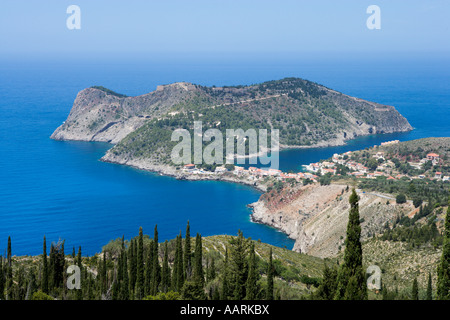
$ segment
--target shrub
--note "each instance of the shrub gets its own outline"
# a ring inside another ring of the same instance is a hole
[[[406,196],[403,194],[398,194],[396,198],[396,202],[397,204],[401,204],[406,203]]]
[[[55,299],[45,293],[41,291],[36,291],[38,292],[33,293],[32,298],[32,300],[53,300]]]

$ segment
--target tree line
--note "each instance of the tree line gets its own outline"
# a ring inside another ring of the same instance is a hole
[[[159,243],[157,226],[155,226],[153,238],[144,235],[141,226],[138,236],[127,242],[123,237],[106,245],[101,255],[83,258],[81,246],[77,252],[74,247],[71,255],[65,255],[64,242],[51,243],[49,253],[45,236],[43,242],[43,252],[32,265],[25,266],[16,261],[17,265],[13,268],[11,249],[11,238],[8,239],[7,258],[0,257],[0,300],[51,300],[55,299],[68,300],[169,300],[176,299],[199,300],[239,300],[274,299],[274,284],[275,268],[270,248],[269,261],[265,270],[261,272],[259,260],[256,255],[254,242],[244,237],[241,231],[227,243],[223,258],[215,256],[204,256],[201,235],[197,233],[191,249],[190,225],[188,221],[184,238],[179,234],[174,241]],[[76,265],[80,271],[80,288],[71,290],[67,286],[71,274],[67,272],[68,265]],[[220,259],[221,269],[215,266]]]

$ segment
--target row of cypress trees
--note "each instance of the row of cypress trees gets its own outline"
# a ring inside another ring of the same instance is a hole
[[[7,259],[0,258],[0,299],[29,299],[36,294],[37,299],[102,299],[123,300],[151,298],[162,294],[190,299],[273,299],[273,281],[274,269],[271,251],[269,266],[267,272],[267,283],[266,290],[262,290],[260,283],[261,277],[255,252],[255,243],[245,238],[240,230],[237,237],[232,239],[227,247],[221,272],[217,272],[215,260],[212,256],[205,258],[203,254],[202,237],[197,233],[195,240],[195,248],[191,248],[190,226],[188,221],[184,240],[180,232],[174,241],[175,247],[169,262],[169,244],[167,240],[161,245],[158,240],[158,229],[155,225],[153,239],[145,239],[141,226],[138,236],[126,243],[123,235],[120,241],[120,248],[114,252],[106,250],[96,260],[96,266],[92,269],[92,262],[88,263],[89,257],[83,258],[80,246],[76,255],[74,247],[71,256],[64,256],[64,241],[52,243],[48,254],[47,242],[45,236],[43,242],[43,252],[41,256],[38,270],[32,269],[28,271],[30,279],[24,279],[26,273],[21,268],[14,278],[19,280],[14,285],[11,258],[11,238],[8,239]],[[68,279],[67,268],[70,264],[78,266],[81,273],[81,289],[68,290],[66,283]],[[213,283],[208,290],[205,285]]]
[[[160,249],[157,226],[155,226],[153,238],[148,246],[144,246],[144,237],[142,227],[138,237],[130,241],[127,247],[122,236],[120,252],[115,260],[106,250],[98,266],[98,274],[96,280],[82,263],[81,246],[76,256],[73,248],[72,260],[82,271],[82,290],[75,290],[75,295],[70,295],[65,288],[67,259],[64,254],[64,242],[52,243],[47,257],[47,244],[44,236],[42,260],[39,272],[31,270],[27,279],[23,268],[18,269],[17,282],[13,281],[11,246],[11,240],[9,236],[6,259],[0,257],[0,299],[26,299],[39,289],[43,294],[52,295],[58,294],[63,298],[87,299],[96,298],[124,300],[139,299],[160,294],[175,293],[186,299],[207,299],[208,295],[205,289],[206,282],[216,279],[215,262],[207,259],[205,271],[201,234],[196,234],[194,252],[191,248],[190,226],[188,221],[184,240],[180,232],[175,241],[175,252],[171,268],[169,261],[169,250],[167,240]],[[240,230],[237,237],[232,238],[225,251],[224,263],[220,275],[220,285],[214,287],[209,294],[209,298],[226,300],[231,299],[265,299],[270,300],[274,298],[274,269],[271,249],[270,251],[265,290],[260,287],[261,274],[258,269],[254,243],[245,238]],[[368,296],[365,273],[362,264],[362,248],[360,240],[361,232],[358,197],[354,189],[349,199],[350,208],[343,262],[338,269],[325,266],[322,283],[313,297],[321,299],[350,300],[366,300]],[[450,206],[445,219],[442,256],[438,267],[437,300],[450,300]],[[411,295],[413,299],[418,299],[418,284],[416,278],[413,283]],[[429,275],[427,290],[427,298],[432,299],[431,275]],[[383,295],[388,297],[387,290],[383,286]]]

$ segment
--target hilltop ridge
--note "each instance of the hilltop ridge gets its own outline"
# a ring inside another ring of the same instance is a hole
[[[297,78],[286,78],[279,80],[244,86],[207,87],[186,82],[180,82],[158,86],[156,90],[146,94],[134,97],[129,97],[98,86],[79,91],[67,120],[51,135],[51,139],[62,140],[101,141],[113,143],[115,147],[108,152],[102,160],[120,163],[133,162],[143,162],[147,164],[170,165],[169,153],[173,144],[169,139],[174,129],[182,128],[192,131],[194,121],[202,121],[204,130],[216,128],[224,132],[228,129],[278,129],[280,133],[280,144],[282,148],[342,145],[345,141],[362,135],[408,131],[413,129],[406,119],[393,107],[367,101],[349,96],[309,81]]]

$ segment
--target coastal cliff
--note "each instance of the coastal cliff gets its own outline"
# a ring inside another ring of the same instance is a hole
[[[115,144],[115,148],[109,151],[104,160],[123,162],[146,159],[157,165],[170,163],[169,153],[173,144],[170,139],[173,130],[181,128],[193,131],[193,121],[202,121],[204,130],[215,128],[225,133],[226,129],[278,129],[280,133],[280,148],[304,148],[342,145],[348,140],[363,135],[409,131],[413,129],[408,122],[394,107],[379,104],[348,96],[315,83],[297,78],[287,78],[249,86],[219,87],[206,87],[183,82],[160,86],[154,91],[147,94],[134,97],[127,97],[102,87],[93,87],[85,89],[78,93],[68,118],[51,136],[52,139],[63,140],[101,141]]]
[[[344,240],[346,236],[346,229],[348,220],[349,204],[348,199],[351,193],[346,185],[334,184],[324,186],[312,185],[286,188],[279,192],[271,191],[262,195],[259,201],[250,205],[253,209],[252,217],[253,221],[265,224],[284,232],[291,238],[296,240],[293,250],[299,252],[309,254],[323,258],[336,256],[344,246]],[[387,204],[388,196],[359,192],[359,203],[363,241],[383,231],[386,222],[391,223],[397,217],[406,215],[416,209],[410,202],[400,205],[395,204],[395,199],[390,199],[391,204]]]

